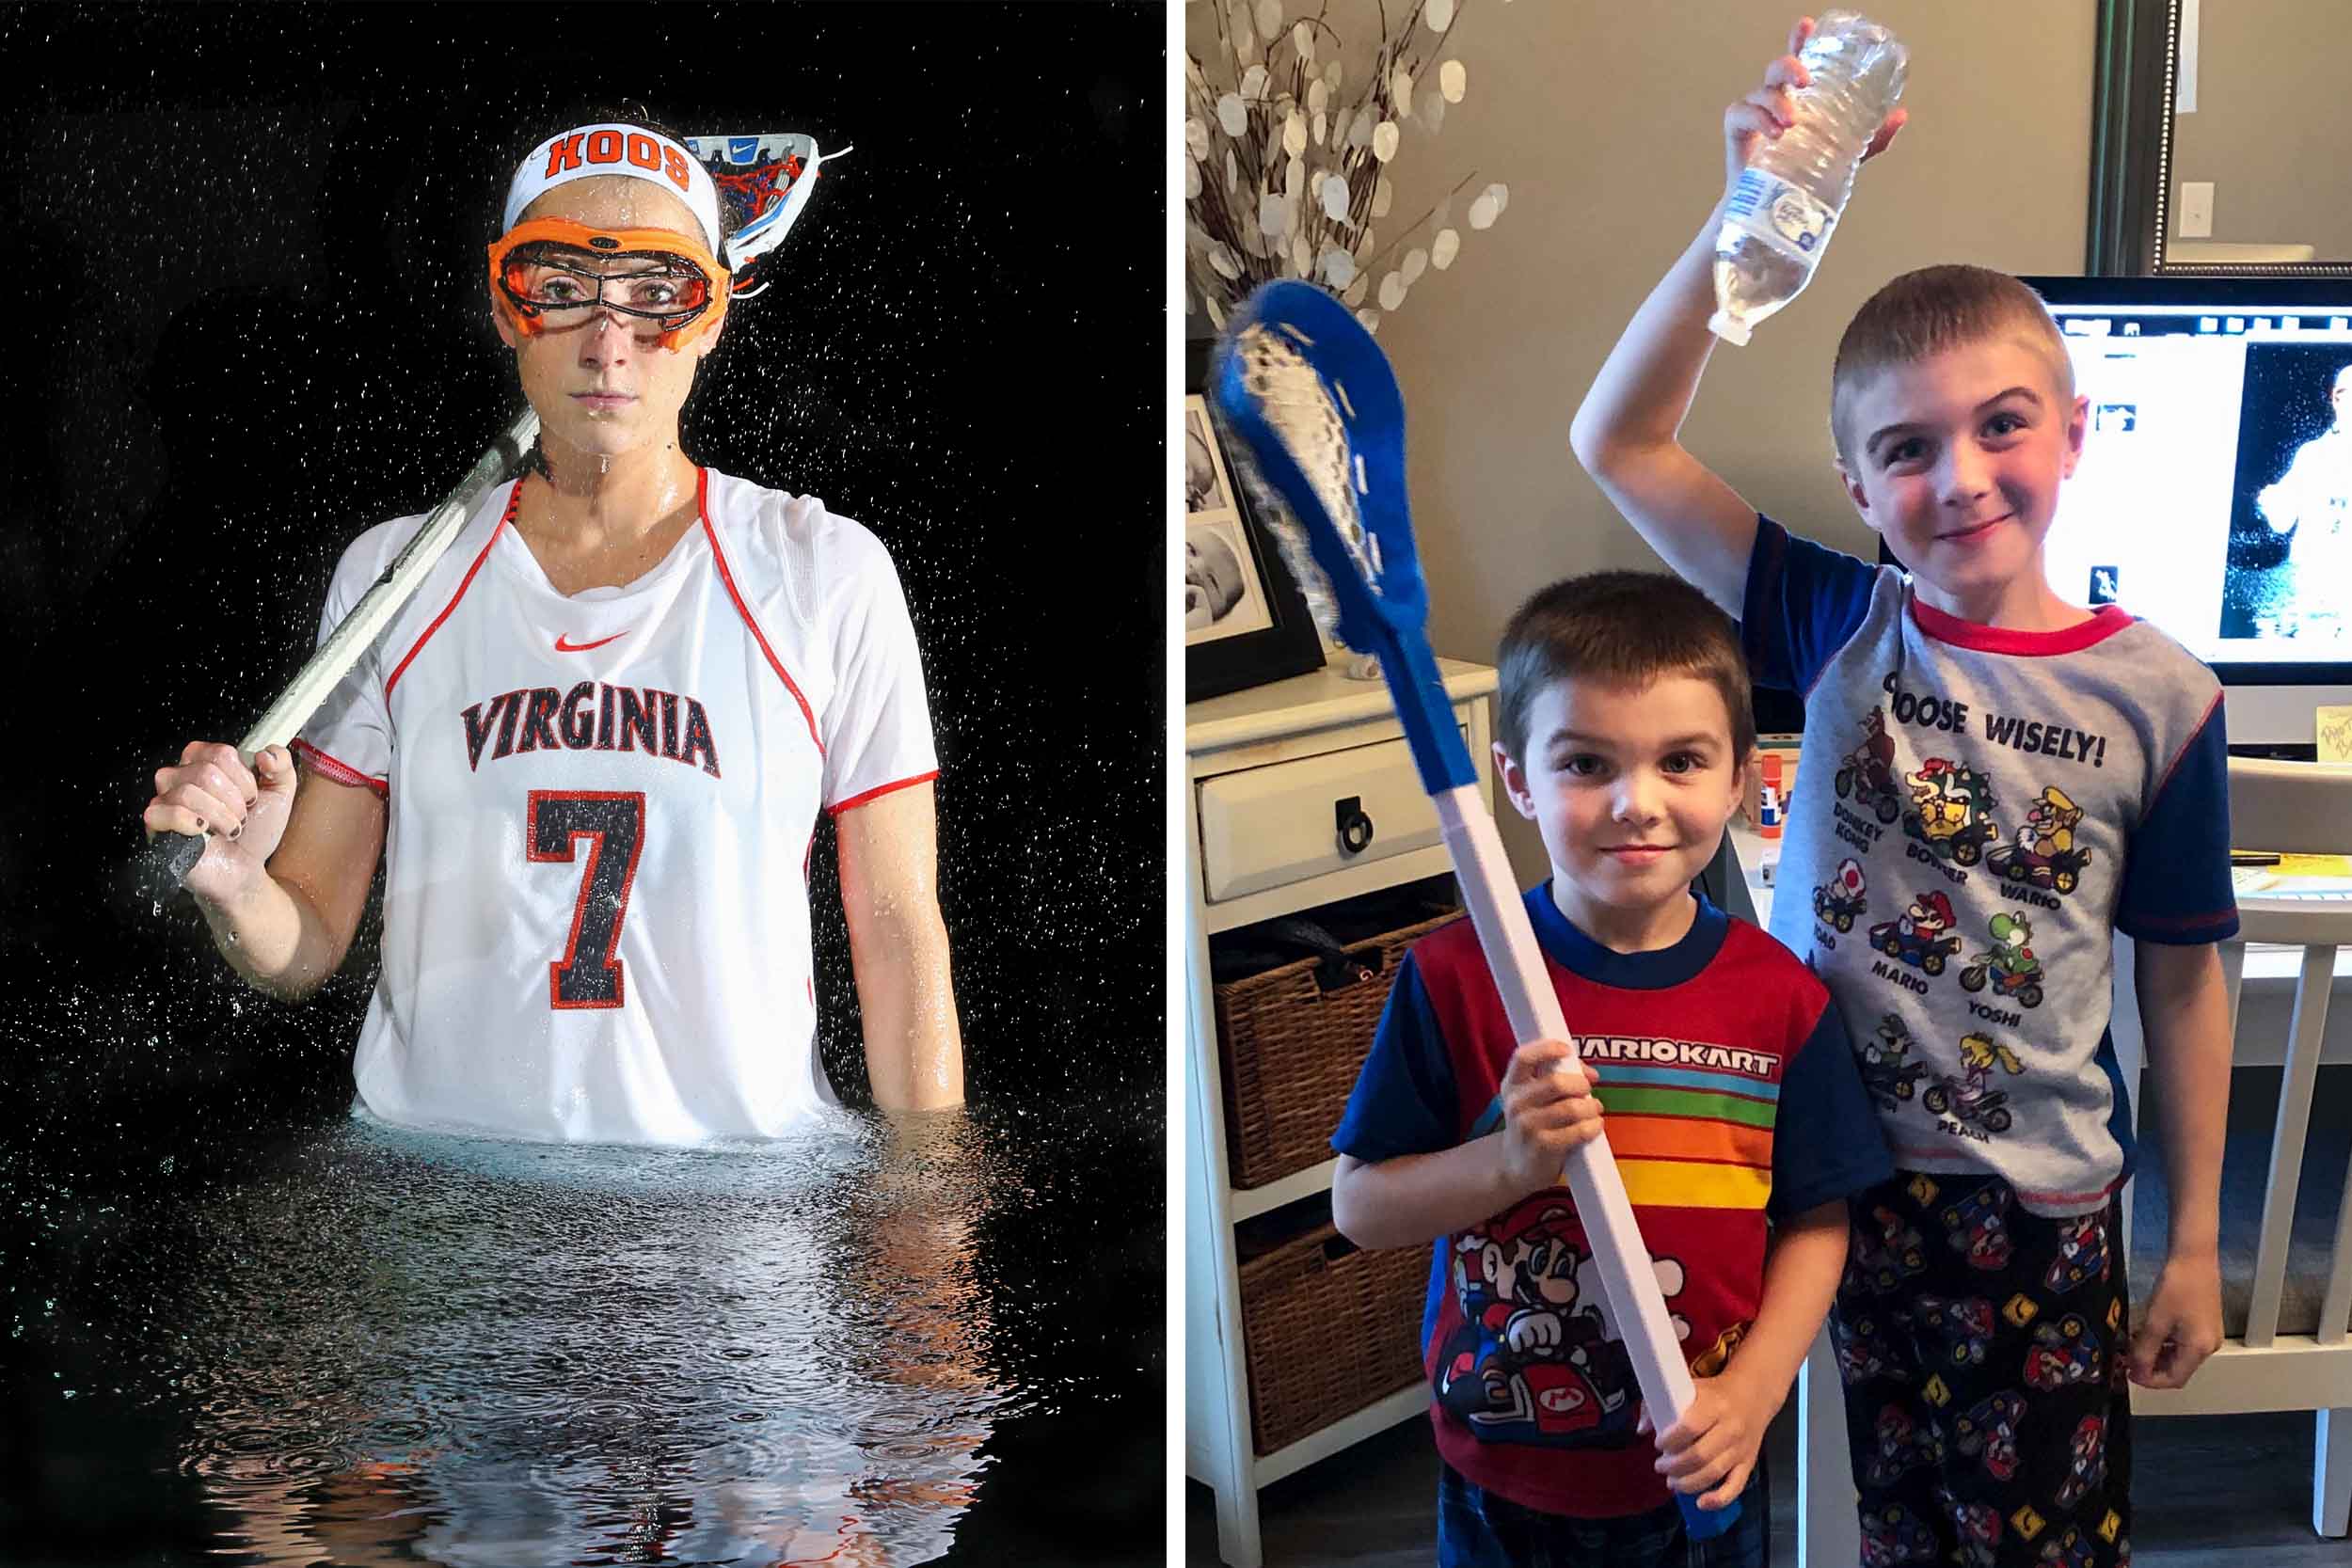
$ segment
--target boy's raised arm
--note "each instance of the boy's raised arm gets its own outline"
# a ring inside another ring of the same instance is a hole
[[[1742,612],[1746,575],[1756,527],[1756,511],[1726,483],[1679,444],[1678,435],[1715,339],[1706,325],[1714,305],[1712,276],[1714,221],[1712,217],[1640,308],[1599,372],[1571,426],[1571,449],[1609,499],[1673,569],[1737,619]]]
[[[1641,307],[1601,369],[1573,420],[1570,447],[1611,500],[1673,569],[1737,618],[1741,614],[1748,564],[1756,534],[1756,512],[1724,481],[1680,446],[1678,436],[1715,340],[1706,325],[1714,309],[1714,239],[1723,215],[1721,203]],[[1803,18],[1791,31],[1788,53],[1770,63],[1761,85],[1725,109],[1726,198],[1764,136],[1778,136],[1794,119],[1793,90],[1810,80],[1797,55],[1814,24]],[[1883,125],[1864,156],[1873,156],[1889,143],[1906,117],[1899,108]]]

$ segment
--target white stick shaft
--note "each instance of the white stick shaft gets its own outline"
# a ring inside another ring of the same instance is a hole
[[[1576,1148],[1566,1165],[1565,1178],[1594,1252],[1594,1259],[1656,1429],[1661,1433],[1689,1408],[1694,1388],[1606,1134]],[[1518,1044],[1549,1037],[1574,1045],[1495,825],[1473,784],[1435,797],[1445,843],[1481,945]]]
[[[378,580],[366,593],[242,740],[238,751],[249,767],[257,752],[289,743],[432,569],[462,527],[485,491],[515,472],[538,432],[540,420],[528,407],[478,461],[455,490],[437,507]]]

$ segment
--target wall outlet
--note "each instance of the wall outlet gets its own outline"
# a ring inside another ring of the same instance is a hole
[[[2212,233],[2215,184],[2211,182],[2183,182],[2180,187],[2177,236],[2183,238],[2210,238]]]

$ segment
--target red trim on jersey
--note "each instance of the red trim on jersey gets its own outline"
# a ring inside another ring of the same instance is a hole
[[[297,738],[289,743],[292,752],[309,762],[314,770],[326,778],[340,784],[370,788],[381,799],[389,800],[389,781],[375,778],[353,768],[304,740]]]
[[[1909,601],[1912,617],[1922,632],[1934,639],[1977,652],[2029,657],[2047,657],[2079,652],[2133,625],[2135,618],[2116,605],[2101,606],[2080,624],[2054,630],[2033,631],[1998,627],[1964,620],[1923,602],[1914,592]]]
[[[516,478],[505,509],[498,525],[468,571],[452,598],[398,664],[385,682],[385,696],[388,702],[399,678],[426,642],[448,618],[467,592],[500,535],[517,513],[524,479]]]
[[[827,809],[836,817],[840,815],[870,801],[876,798],[933,780],[938,777],[938,770],[934,769],[924,773],[881,785],[864,792]]]
[[[767,660],[799,705],[821,759],[826,752],[806,699],[773,652],[738,589],[708,513],[707,499],[708,469],[697,467],[697,510],[723,582],[745,624]]]

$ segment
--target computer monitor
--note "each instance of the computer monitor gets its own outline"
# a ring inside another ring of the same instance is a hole
[[[2045,548],[2048,575],[2057,593],[2074,604],[2115,603],[2159,626],[2214,669],[2224,685],[2227,734],[2234,749],[2309,756],[2317,705],[2352,704],[2352,278],[2026,277],[2047,302],[2072,354],[2077,389],[2090,403],[2084,458],[2065,488]]]

